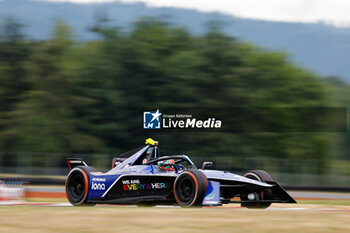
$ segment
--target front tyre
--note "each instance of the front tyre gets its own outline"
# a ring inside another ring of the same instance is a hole
[[[87,204],[87,199],[89,188],[89,173],[96,170],[94,168],[90,167],[79,166],[71,170],[67,177],[65,186],[67,199],[68,199],[71,204],[75,206],[93,206],[96,204],[88,203]]]
[[[176,202],[182,207],[197,207],[201,206],[206,192],[207,186],[208,181],[204,174],[197,170],[191,169],[192,170],[187,170],[181,173],[175,180],[173,189]]]
[[[266,181],[273,181],[270,175],[266,172],[262,170],[253,170],[243,175],[244,177],[262,182],[266,183]],[[261,192],[258,192],[245,195],[242,195],[241,198],[242,201],[246,201],[250,199],[248,199],[248,195],[254,196],[254,199],[258,201],[259,200],[272,200],[273,198],[273,194],[271,189],[267,189]],[[267,208],[272,204],[269,202],[267,202],[262,203],[242,203],[241,205],[242,207],[251,208],[258,208],[263,209]]]

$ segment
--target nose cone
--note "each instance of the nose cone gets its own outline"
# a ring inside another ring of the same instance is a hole
[[[222,180],[239,182],[248,183],[265,187],[272,187],[273,185],[261,182],[251,179],[235,174],[229,172],[214,170],[202,170],[202,171],[206,176],[209,179],[217,179]]]

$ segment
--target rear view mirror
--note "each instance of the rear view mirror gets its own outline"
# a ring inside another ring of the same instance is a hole
[[[205,168],[209,168],[213,166],[213,162],[207,161],[208,162],[203,162],[202,166],[202,170],[207,169]]]

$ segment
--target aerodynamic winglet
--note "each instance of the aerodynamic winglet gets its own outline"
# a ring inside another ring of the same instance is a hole
[[[67,158],[66,160],[68,165],[71,171],[74,167],[81,166],[87,166],[87,165],[83,160],[82,158]]]

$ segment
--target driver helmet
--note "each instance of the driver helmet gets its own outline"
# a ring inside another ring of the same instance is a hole
[[[158,166],[161,172],[174,172],[175,170],[176,169],[172,166],[167,165],[170,164],[175,164],[175,160],[173,159],[169,159],[171,160],[166,160],[159,162],[158,161]]]
[[[146,152],[145,158],[143,159],[142,164],[148,163],[146,162],[150,160],[153,158],[153,152],[154,148],[150,147]]]

